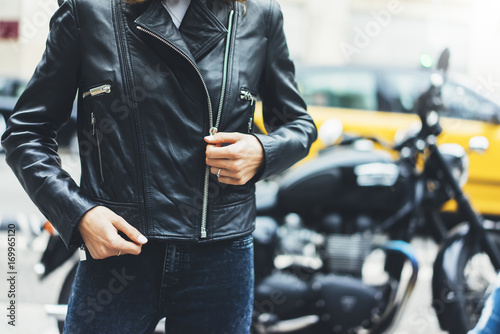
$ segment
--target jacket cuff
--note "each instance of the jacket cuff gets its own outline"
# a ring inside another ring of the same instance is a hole
[[[59,232],[65,244],[68,249],[78,248],[84,243],[79,231],[78,227],[81,220],[85,215],[89,211],[100,204],[94,203],[88,203],[88,206],[84,207],[83,211],[76,220],[76,224],[73,224],[71,228],[63,232]]]
[[[273,139],[269,135],[253,133],[251,134],[256,137],[259,141],[263,148],[264,156],[264,161],[261,167],[257,173],[252,179],[251,181],[256,182],[266,178],[273,174],[271,166],[272,166],[272,162],[274,158],[274,154],[272,149],[273,147],[272,143]]]
[[[59,205],[51,205],[46,202],[38,207],[50,223],[51,222],[63,240],[67,248],[70,249],[81,246],[83,242],[78,229],[79,224],[84,215],[90,210],[100,204],[84,195],[79,191],[71,193],[68,192],[64,198],[58,197],[52,197],[49,201],[57,201]]]

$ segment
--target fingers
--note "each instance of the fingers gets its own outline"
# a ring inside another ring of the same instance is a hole
[[[221,177],[218,178],[219,183],[221,183],[229,185],[243,185],[247,183],[249,181],[247,180],[246,180],[235,178],[221,176]]]
[[[235,159],[242,158],[244,154],[242,153],[240,149],[242,149],[236,145],[232,145],[219,147],[211,145],[207,145],[206,150],[206,154],[207,158],[214,159]]]
[[[121,217],[117,215],[115,221],[113,221],[113,225],[120,231],[124,233],[134,242],[141,245],[147,243],[148,239],[144,236],[135,228],[127,222]]]
[[[235,185],[242,185],[248,182],[257,172],[263,162],[264,156],[263,148],[259,141],[254,136],[237,133],[219,133],[211,137],[206,137],[205,140],[209,143],[206,148],[206,164],[211,167],[211,173],[217,175],[221,169],[218,179],[218,182]],[[216,147],[221,143],[231,143],[231,145]]]
[[[223,168],[211,167],[210,169],[210,173],[216,175],[218,180],[219,179],[225,177],[230,177],[231,171],[222,169]]]
[[[121,254],[131,254],[136,255],[140,254],[141,250],[141,246],[148,242],[147,238],[142,235],[138,230],[128,223],[120,216],[116,216],[116,220],[112,221],[113,224],[116,229],[126,234],[132,241],[132,242],[126,240],[119,236],[111,248],[117,250],[116,254],[121,251]]]
[[[105,207],[99,206],[88,211],[84,216],[79,224],[79,230],[87,248],[94,259],[103,259],[114,256],[125,254],[131,254],[136,255],[140,254],[142,246],[147,240],[140,232],[128,223],[121,217]],[[133,241],[127,241],[118,234],[119,230],[124,233]]]
[[[219,161],[209,166],[211,166],[210,171],[213,175],[218,175],[217,179],[219,183],[222,183],[234,185],[241,185],[245,184],[252,178],[254,174],[253,169],[254,169],[252,164],[245,165],[245,161],[241,160],[220,161],[221,159],[216,159]],[[206,161],[211,162],[210,159]]]
[[[211,167],[210,172],[215,175],[219,175],[217,178],[218,182],[221,183],[233,185],[244,185],[252,178],[253,174],[246,169],[235,171],[230,170],[221,168],[219,174],[219,168]]]
[[[210,170],[211,173],[215,175],[218,175],[219,179],[223,177],[226,177],[238,179],[241,178],[243,173],[240,171],[236,171],[228,169],[215,167],[211,167]],[[219,171],[220,169],[220,173]]]
[[[220,168],[227,171],[235,171],[240,170],[243,166],[244,162],[241,160],[236,159],[232,160],[228,159],[213,159],[207,158],[206,160],[206,164],[211,167],[211,171],[213,174],[217,174],[219,168]]]
[[[216,134],[212,136],[208,136],[204,137],[204,139],[207,143],[215,145],[218,144],[222,144],[227,143],[231,144],[236,142],[242,139],[242,134],[238,133],[220,132],[222,133],[216,133]]]
[[[253,145],[250,141],[244,139],[242,140],[227,146],[218,147],[213,145],[207,145],[206,150],[206,155],[207,159],[225,159],[229,160],[244,159],[250,156],[260,156],[262,155],[260,143],[258,147]]]
[[[120,236],[118,234],[118,236],[114,238],[116,239],[110,243],[108,253],[106,253],[110,256],[115,256],[119,254],[121,255],[126,254],[139,255],[141,252],[141,245],[128,241],[127,241]]]

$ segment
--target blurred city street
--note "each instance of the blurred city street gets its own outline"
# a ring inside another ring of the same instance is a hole
[[[51,334],[58,333],[55,319],[47,317],[44,310],[44,304],[56,303],[60,288],[66,274],[70,268],[64,266],[43,281],[39,281],[33,269],[40,259],[48,238],[48,234],[44,233],[35,239],[27,230],[32,222],[43,223],[43,217],[26,194],[5,161],[5,154],[0,154],[0,178],[1,182],[0,193],[0,215],[3,221],[15,222],[17,227],[16,236],[16,260],[18,277],[17,288],[17,323],[15,328],[7,325],[7,321],[2,321],[0,325],[0,332],[8,334],[26,333]],[[0,283],[0,301],[2,310],[6,310],[7,304],[7,274],[3,268],[7,268],[7,235],[6,231],[0,231],[0,267],[3,271]],[[64,165],[74,176],[78,178],[78,170],[67,155],[64,160],[69,163]],[[6,319],[3,313],[1,318]]]

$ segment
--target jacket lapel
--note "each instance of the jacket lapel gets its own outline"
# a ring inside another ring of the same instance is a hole
[[[180,32],[186,43],[190,49],[195,59],[198,60],[220,42],[227,35],[227,30],[225,26],[203,2],[199,0],[192,0],[180,27]]]
[[[179,31],[175,26],[169,14],[163,6],[160,0],[152,0],[148,7],[135,21],[138,26],[148,31],[167,42],[190,58],[190,59],[194,61],[194,57],[185,42]]]
[[[227,33],[227,30],[217,17],[199,0],[192,0],[190,5],[179,29],[176,28],[169,14],[162,4],[160,0],[152,0],[145,11],[134,21],[137,25],[164,40],[182,52],[195,62],[219,43]]]

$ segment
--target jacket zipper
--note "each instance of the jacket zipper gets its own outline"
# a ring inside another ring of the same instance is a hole
[[[86,98],[90,96],[94,96],[111,93],[111,85],[107,84],[105,84],[91,89],[83,93],[83,98]]]
[[[229,15],[228,28],[228,33],[227,33],[223,67],[223,79],[222,83],[221,92],[218,111],[215,126],[213,126],[213,121],[210,117],[210,121],[212,125],[210,129],[210,136],[215,135],[218,131],[220,123],[225,96],[226,91],[227,79],[229,51],[231,39],[233,24],[234,10],[231,10]],[[203,210],[202,215],[201,234],[201,238],[206,238],[207,234],[206,227],[207,223],[208,205],[208,194],[210,171],[210,167],[206,165],[203,199]]]
[[[87,260],[85,248],[85,244],[83,242],[82,244],[79,248],[78,253],[79,253],[79,257],[80,261],[85,261]]]
[[[100,140],[98,132],[96,129],[96,122],[97,124],[96,118],[94,112],[92,112],[91,115],[92,135],[95,135],[96,139],[98,152],[98,156],[99,168],[102,182],[104,182],[103,168],[102,163]]]
[[[253,106],[257,100],[257,99],[256,95],[247,89],[245,88],[241,88],[240,93],[240,98],[241,100],[250,101],[250,105]],[[248,125],[248,133],[250,133],[252,132],[253,122],[253,116],[249,118]]]
[[[198,74],[204,87],[207,99],[209,114],[209,124],[210,126],[209,135],[213,135],[217,133],[220,120],[225,91],[227,77],[228,50],[230,43],[230,39],[232,28],[234,10],[231,10],[229,17],[229,23],[224,62],[223,78],[221,100],[219,104],[219,108],[215,126],[213,120],[213,112],[211,102],[211,100],[208,89],[201,73],[197,66],[187,55],[172,44],[156,34],[141,26],[137,25],[137,29],[146,33],[164,43],[182,56],[191,64]],[[207,228],[208,205],[208,194],[210,171],[210,167],[206,165],[205,169],[202,210],[202,217],[200,231],[200,238],[207,238],[207,233],[206,226]]]
[[[257,97],[252,92],[245,88],[241,88],[240,93],[240,99],[243,100],[250,101],[252,106],[253,106],[256,101],[257,101]]]
[[[98,157],[100,174],[102,182],[104,182],[102,159],[100,140],[98,132],[96,129],[96,122],[97,124],[96,118],[94,112],[91,112],[91,117],[92,135],[96,137],[97,146],[98,152]],[[82,94],[83,99],[90,97],[97,96],[105,94],[111,94],[111,84],[104,84],[99,86],[92,88]]]

